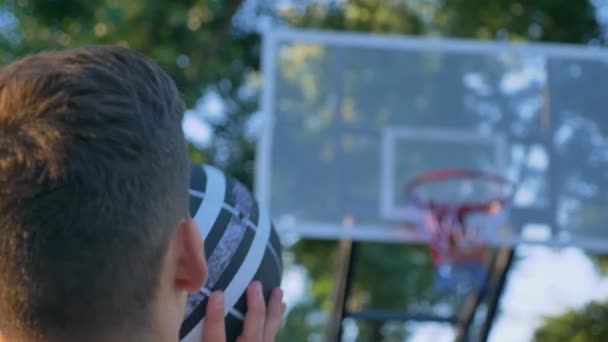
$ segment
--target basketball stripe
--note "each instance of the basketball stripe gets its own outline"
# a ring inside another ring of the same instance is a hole
[[[274,225],[272,231],[271,229],[270,241],[270,245],[276,248],[280,248],[282,246],[279,235],[277,233],[275,228],[274,230]]]
[[[230,191],[228,193],[224,202],[233,207],[237,209],[237,211],[245,213],[250,213],[254,211],[253,207],[257,204],[250,190],[240,182],[234,178],[230,177],[229,180],[230,181],[229,186]]]
[[[186,336],[182,337],[180,331],[180,342],[199,342],[203,341],[203,336],[202,331],[203,333],[204,318],[195,325],[190,331],[188,331]],[[182,328],[183,330],[183,325]]]
[[[208,259],[218,246],[219,242],[224,235],[224,231],[230,222],[233,216],[228,212],[224,210],[221,210],[216,222],[214,224],[212,228],[209,232],[204,238],[205,248],[205,254]]]
[[[202,202],[202,198],[197,197],[193,196],[189,196],[189,208],[190,216],[193,217],[195,216]]]
[[[257,271],[254,279],[266,282],[270,284],[280,284],[280,279],[282,275],[281,270],[276,268],[276,264],[275,259],[269,248],[265,254],[262,262],[260,266]],[[268,288],[265,288],[265,292],[269,295],[272,290],[269,285]]]
[[[222,208],[234,216],[242,218],[247,227],[252,229],[255,231],[256,227],[254,222],[247,217],[257,217],[256,213],[245,213],[240,211],[235,207],[226,203],[222,203]],[[205,193],[200,191],[192,190],[191,188],[190,192],[191,198],[198,198],[202,199],[205,198]],[[280,243],[278,237],[274,231],[272,231],[271,240],[272,245],[279,245]],[[255,208],[257,212],[257,207]]]
[[[190,195],[189,198],[189,204],[190,216],[194,217],[198,211],[203,199],[203,196],[192,196],[192,191],[204,191],[206,181],[206,177],[205,173],[201,167],[196,166],[192,165],[191,168]]]
[[[242,213],[238,211],[235,207],[231,206],[226,203],[223,204],[223,209],[228,211],[234,216],[238,217],[242,217],[243,215]]]
[[[225,229],[216,228],[211,232],[222,230],[222,235],[208,259],[208,287],[214,288],[221,277],[228,273],[230,269],[236,270],[235,260],[242,261],[245,255],[238,257],[237,252],[243,248],[243,240],[247,235],[247,228],[237,216],[230,216],[229,222],[225,225]],[[247,246],[252,242],[249,241]]]
[[[204,191],[207,178],[206,174],[203,167],[199,165],[196,165],[192,164],[191,166],[191,170],[190,189],[198,190],[200,191]]]
[[[182,323],[179,334],[180,339],[190,334],[195,327],[200,324],[204,317],[206,312],[206,308],[208,301],[209,297],[205,295],[205,297],[191,313],[191,314],[186,317]]]
[[[187,297],[187,303],[185,312],[186,316],[189,316],[200,303],[201,302],[209,295],[206,288],[203,288],[198,291],[194,293],[189,294]]]
[[[239,319],[242,320],[244,319],[244,314],[235,308],[230,308],[230,314]],[[212,292],[212,291],[207,288],[203,288],[202,290],[201,288],[201,292],[207,295],[207,296],[211,296]]]
[[[226,179],[222,173],[215,168],[205,165],[203,168],[206,174],[206,181],[203,201],[194,218],[204,238],[207,236],[216,221],[221,209],[225,197],[226,187]],[[193,190],[190,191],[192,194]]]
[[[225,322],[226,341],[237,341],[237,338],[241,335],[243,327],[243,321],[231,315],[227,315]],[[203,341],[206,342],[208,341]]]
[[[225,324],[226,334],[228,338],[227,341],[236,340],[237,336],[242,330],[243,322],[244,318],[243,314],[236,310],[231,310],[230,314],[227,318]],[[203,330],[205,319],[203,318],[193,329],[189,331],[185,337],[180,337],[180,342],[198,342],[203,341]]]
[[[201,199],[201,203],[205,196],[205,192],[193,189],[189,189],[189,194],[190,194],[192,198],[196,198]],[[198,211],[198,208],[196,208],[196,211]]]
[[[245,252],[241,252],[234,255],[229,265],[223,270],[234,270],[234,272],[230,272],[222,273],[222,275],[218,281],[213,283],[208,282],[208,286],[215,288],[225,288],[230,282],[238,267],[246,256]],[[282,260],[280,254],[280,245],[278,246],[279,252],[273,247],[272,242],[267,244],[266,248],[273,262],[277,274],[282,274]],[[255,232],[254,227],[250,221],[245,225],[251,229],[250,233],[246,233],[247,237],[238,248],[244,250],[251,244],[252,236],[250,234]],[[211,259],[209,258],[208,264],[212,263]],[[275,232],[272,230],[271,234]]]
[[[269,245],[268,243],[268,248],[269,248],[274,258],[276,265],[278,273],[282,273],[283,264],[281,254],[280,255],[282,245],[281,244],[280,240],[276,231],[273,226],[271,230],[270,241]]]
[[[243,326],[243,314],[238,311],[234,309],[230,311],[230,315],[226,315],[225,326],[227,341],[235,341],[240,334],[242,330]],[[183,338],[180,331],[180,342],[198,342],[203,341],[202,334],[205,320],[203,317],[190,331],[189,330]]]
[[[247,257],[247,252],[252,245],[255,236],[255,232],[249,229],[245,231],[240,247],[238,246],[237,250],[232,257],[232,259],[226,268],[225,272],[221,275],[219,279],[214,285],[214,289],[226,289],[230,284],[232,282],[235,275],[238,271],[240,266],[244,261]]]
[[[282,271],[282,263],[280,258],[275,250],[271,244],[269,244],[268,243],[267,248],[271,255],[275,266],[278,273],[281,273]]]
[[[254,217],[253,213],[245,213],[238,210],[237,208],[226,203],[222,203],[222,208],[230,213],[234,216],[238,217],[243,218],[244,223],[249,227],[255,230],[255,223],[246,217]],[[206,193],[194,190],[190,190],[191,198],[200,199],[205,198],[205,194]],[[196,209],[192,210],[196,212]]]
[[[201,333],[205,315],[206,313],[206,308],[208,301],[208,297],[206,297],[203,301],[199,303],[196,309],[184,321],[180,329],[179,337],[182,342],[195,341],[201,341],[202,339]],[[234,308],[229,308],[229,312],[231,316],[240,321],[244,320],[244,314],[240,311]],[[204,288],[200,290],[208,296],[211,295],[211,290]]]
[[[282,273],[277,270],[273,268],[274,262],[272,257],[268,250],[267,251],[263,260],[255,275],[253,279],[263,281],[264,284],[280,284],[282,275]],[[241,310],[246,311],[247,307],[246,300],[246,292],[239,299],[235,305],[235,307]],[[271,293],[274,288],[272,285],[264,285],[264,295],[266,299],[270,298]]]
[[[247,255],[234,277],[224,292],[226,308],[225,312],[226,316],[229,312],[228,308],[233,307],[240,297],[246,290],[257,271],[263,259],[270,236],[271,224],[269,217],[265,211],[259,210],[260,217],[259,224],[250,247],[248,250]]]
[[[230,308],[230,315],[231,315],[237,319],[242,320],[240,321],[244,320],[244,314],[236,309],[234,308]]]

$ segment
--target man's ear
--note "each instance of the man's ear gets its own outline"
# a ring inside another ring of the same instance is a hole
[[[177,262],[175,276],[175,285],[180,289],[189,293],[195,292],[202,288],[207,280],[207,266],[204,251],[204,245],[203,238],[195,222],[191,218],[180,222],[177,228],[175,236],[176,258]]]

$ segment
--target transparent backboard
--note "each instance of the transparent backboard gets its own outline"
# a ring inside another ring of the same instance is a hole
[[[495,172],[516,182],[512,207],[503,223],[488,228],[484,238],[489,245],[509,245],[523,243],[576,246],[597,251],[608,251],[608,51],[597,48],[577,46],[514,44],[461,40],[448,40],[377,36],[359,34],[287,30],[268,33],[265,37],[263,55],[264,89],[262,107],[264,118],[263,132],[258,147],[255,190],[258,198],[271,212],[278,229],[284,238],[299,237],[403,242],[424,240],[424,236],[412,225],[424,214],[403,204],[405,184],[416,175],[437,168],[470,168]]]

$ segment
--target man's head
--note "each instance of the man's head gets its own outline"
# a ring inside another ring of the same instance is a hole
[[[181,125],[184,108],[173,82],[157,65],[131,50],[106,46],[40,54],[28,57],[0,69],[0,335],[9,340],[92,340],[116,335],[133,340],[130,331],[158,329],[161,311],[174,315],[171,329],[177,330],[185,299],[185,291],[194,291],[203,283],[206,276],[201,239],[188,214],[189,163]]]

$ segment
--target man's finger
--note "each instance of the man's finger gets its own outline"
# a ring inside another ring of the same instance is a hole
[[[208,342],[210,341],[215,342],[226,342],[225,329],[224,306],[224,297],[222,291],[216,291],[210,296],[206,311],[205,320],[203,328],[203,341]]]
[[[248,287],[246,297],[247,295],[247,313],[244,321],[243,332],[239,339],[240,342],[261,342],[264,335],[264,326],[266,318],[266,308],[261,282],[255,281]]]
[[[280,328],[285,310],[285,305],[282,300],[283,300],[283,291],[279,288],[275,288],[272,293],[269,304],[268,303],[267,313],[264,330],[263,342],[274,342],[279,329]]]

